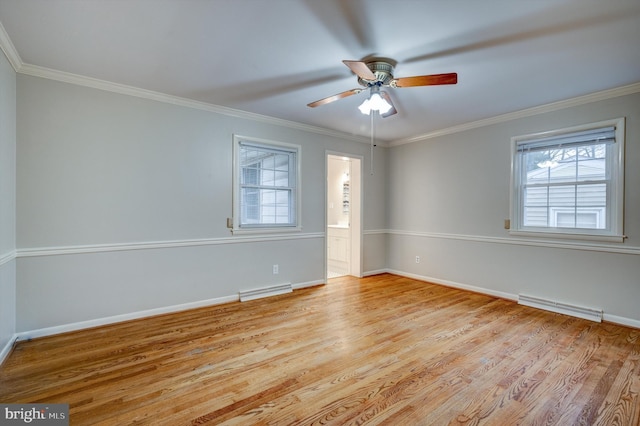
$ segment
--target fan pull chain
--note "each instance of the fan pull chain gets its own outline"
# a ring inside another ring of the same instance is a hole
[[[370,146],[370,175],[373,176],[374,174],[374,157],[373,159],[374,151],[374,115],[378,112],[374,111],[371,111],[370,118],[371,123],[370,124],[371,133]]]

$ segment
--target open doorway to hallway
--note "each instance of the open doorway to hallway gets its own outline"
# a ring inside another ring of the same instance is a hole
[[[353,157],[343,154],[327,154],[326,223],[326,275],[327,279],[348,275],[362,277],[362,251],[361,247],[362,233],[362,193],[361,158]]]

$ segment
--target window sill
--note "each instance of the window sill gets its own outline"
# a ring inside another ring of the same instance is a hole
[[[606,235],[598,234],[576,233],[572,233],[549,231],[510,230],[509,234],[513,236],[524,237],[530,237],[561,240],[568,240],[591,241],[612,243],[623,243],[626,236],[622,235]]]
[[[302,231],[302,226],[297,226],[295,227],[286,227],[264,228],[258,228],[260,227],[252,228],[235,228],[231,229],[232,234],[237,235],[253,235],[276,234],[293,233]]]

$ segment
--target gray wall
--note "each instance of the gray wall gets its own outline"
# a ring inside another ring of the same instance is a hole
[[[470,288],[514,299],[520,293],[605,310],[605,319],[618,320],[640,326],[640,191],[640,168],[636,166],[640,160],[640,94],[637,93],[500,123],[391,148],[389,154],[389,204],[388,269],[450,285]],[[588,243],[555,245],[544,239],[534,241],[513,237],[503,227],[504,219],[509,219],[510,137],[567,127],[626,116],[625,231],[628,239],[622,244],[605,247]],[[415,264],[415,255],[421,256],[421,263]]]
[[[287,282],[300,286],[324,282],[325,154],[328,150],[364,156],[369,165],[369,145],[299,129],[140,98],[19,74],[17,80],[18,101],[17,114],[17,245],[18,249],[17,328],[19,332],[79,323],[196,302],[222,300],[243,290]],[[232,215],[232,137],[233,133],[302,145],[302,233],[284,237],[234,237],[226,227],[226,218]],[[364,175],[365,230],[384,228],[384,197],[385,149],[376,149],[376,175],[371,176],[367,165]],[[365,247],[365,264],[374,269],[384,268],[384,248],[375,238]],[[279,264],[279,275],[272,275],[272,264]]]
[[[300,287],[324,281],[325,157],[327,151],[363,156],[364,274],[389,271],[511,298],[520,293],[604,309],[607,319],[639,326],[640,228],[640,169],[634,166],[640,159],[640,95],[635,94],[522,118],[386,149],[375,148],[375,175],[369,174],[369,147],[362,143],[297,127],[149,100],[21,74],[17,75],[3,62],[2,78],[14,84],[13,96],[3,95],[1,119],[17,121],[16,130],[3,130],[2,148],[3,184],[1,255],[17,248],[17,258],[2,265],[2,338],[6,341],[13,333],[52,332],[155,312],[170,307],[230,301],[241,290],[288,282]],[[623,245],[605,247],[594,244],[554,244],[511,237],[502,224],[509,215],[510,137],[622,116],[627,116],[625,231],[629,238]],[[240,237],[229,234],[225,221],[231,215],[232,137],[234,133],[302,145],[302,233],[284,237]],[[278,263],[280,275],[271,274],[271,265]],[[17,111],[10,106],[17,93]],[[13,159],[17,135],[17,163]]]
[[[0,53],[0,354],[7,350],[16,330],[16,280],[15,263],[16,235],[16,167],[15,163],[16,155],[16,74],[4,55]]]

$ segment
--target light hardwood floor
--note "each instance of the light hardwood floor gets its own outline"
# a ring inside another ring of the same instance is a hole
[[[329,284],[266,299],[215,306],[33,340],[19,343],[0,369],[0,402],[69,403],[71,425],[81,425],[296,424],[477,425],[640,425],[640,330],[609,324],[601,324],[520,306],[516,303],[387,274],[362,279],[347,277],[331,280]]]

